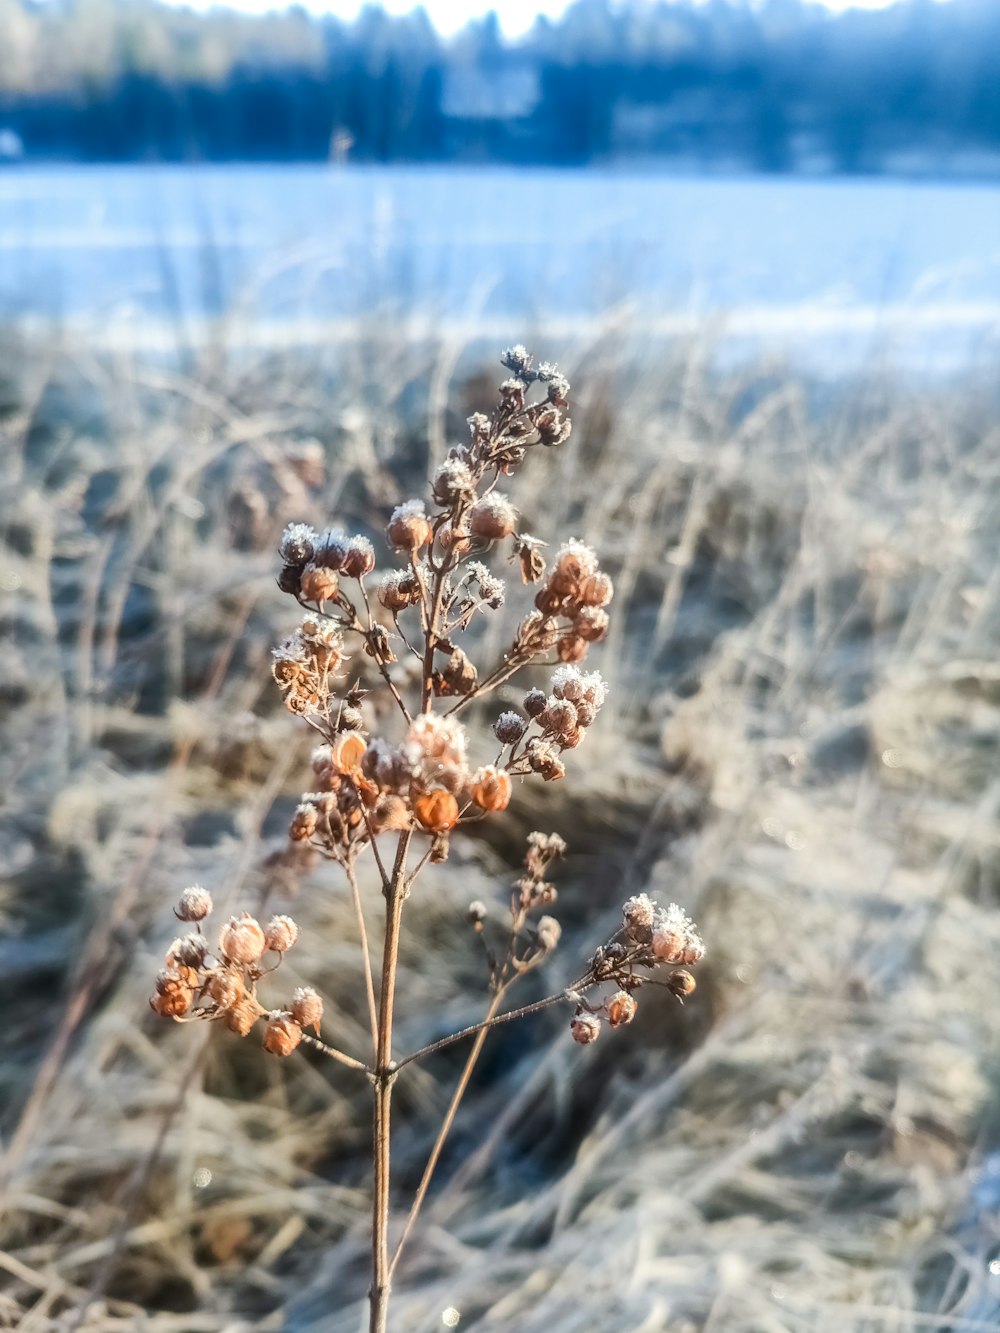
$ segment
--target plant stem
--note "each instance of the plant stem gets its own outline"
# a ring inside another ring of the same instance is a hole
[[[372,1283],[370,1291],[370,1333],[385,1333],[391,1280],[388,1239],[390,1168],[391,1095],[396,1075],[391,1053],[394,1001],[401,918],[405,891],[406,865],[411,833],[408,829],[400,835],[390,881],[386,893],[386,918],[379,1003],[375,1069],[372,1077],[374,1097],[373,1135],[373,1182]]]

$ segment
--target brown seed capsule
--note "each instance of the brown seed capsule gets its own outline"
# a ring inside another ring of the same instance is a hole
[[[527,723],[520,715],[512,711],[505,711],[499,715],[493,725],[494,734],[503,745],[511,745],[520,740],[527,728]]]
[[[652,931],[656,910],[654,902],[645,893],[626,900],[623,909],[623,921],[624,931],[628,939],[635,943],[649,943],[652,937]]]
[[[602,608],[584,606],[578,611],[573,620],[573,629],[576,635],[588,642],[598,642],[606,636],[610,621],[608,615]]]
[[[559,614],[564,604],[565,597],[547,583],[536,593],[535,602],[536,609],[545,616],[553,616]]]
[[[275,915],[269,920],[265,933],[265,946],[267,950],[283,954],[295,944],[299,934],[299,928],[293,919],[286,915]]]
[[[432,533],[431,525],[426,516],[423,503],[418,500],[411,500],[397,507],[393,512],[387,527],[387,539],[393,547],[414,553],[430,541]]]
[[[225,1013],[224,1020],[226,1027],[241,1037],[245,1037],[251,1030],[262,1013],[260,1006],[249,997],[245,997]]]
[[[667,982],[667,986],[677,998],[682,1000],[690,995],[695,991],[697,983],[695,978],[688,970],[680,969],[672,974]]]
[[[330,761],[335,771],[345,776],[357,773],[366,751],[366,743],[362,737],[353,731],[338,733],[331,746]]]
[[[356,536],[349,539],[346,546],[341,570],[346,577],[353,578],[359,578],[371,572],[375,566],[375,554],[373,546],[369,540],[361,536]]]
[[[184,890],[175,910],[175,915],[181,920],[191,922],[201,921],[212,912],[213,904],[211,896],[205,889],[198,885],[194,885]]]
[[[280,591],[297,597],[300,592],[302,571],[304,567],[302,565],[284,564],[278,576],[277,583]]]
[[[545,730],[559,735],[572,730],[577,724],[577,713],[573,703],[566,699],[560,699],[553,697],[542,712],[538,716],[537,721]]]
[[[272,1054],[283,1057],[292,1053],[300,1043],[303,1035],[301,1027],[290,1014],[279,1011],[273,1011],[267,1021],[263,1041],[264,1050]]]
[[[382,580],[378,592],[379,601],[390,612],[397,613],[417,604],[421,598],[421,586],[419,581],[411,571],[397,571],[388,572]]]
[[[257,962],[264,950],[265,944],[264,932],[258,922],[249,913],[243,913],[240,918],[232,917],[222,931],[220,937],[220,952],[229,961],[245,965]]]
[[[311,1027],[318,1036],[323,1014],[323,1003],[321,998],[315,990],[309,987],[295,989],[292,1000],[291,1011],[291,1016],[303,1029]]]
[[[339,577],[335,571],[310,563],[302,571],[300,579],[300,594],[304,600],[317,603],[336,599],[339,591]]]
[[[314,564],[333,571],[339,571],[343,566],[350,544],[349,539],[341,532],[327,530],[322,535],[316,545],[312,559]]]
[[[373,829],[376,833],[387,831],[400,831],[410,827],[411,822],[408,808],[405,801],[398,795],[389,794],[381,797],[371,811],[370,820]]]
[[[584,639],[574,635],[561,638],[557,645],[557,651],[560,661],[566,663],[573,663],[581,661],[586,655],[589,643]]]
[[[570,1030],[574,1040],[580,1044],[590,1044],[600,1036],[602,1024],[600,1018],[594,1014],[585,1012],[575,1014],[570,1025]]]
[[[585,607],[603,608],[612,600],[614,593],[614,585],[610,577],[602,571],[597,571],[584,581],[580,590],[580,600]]]
[[[469,512],[468,522],[470,532],[477,537],[488,541],[501,540],[515,531],[517,515],[515,509],[503,495],[493,494],[478,501]]]
[[[313,836],[317,828],[319,816],[316,808],[311,802],[303,802],[297,807],[289,828],[289,836],[294,841],[307,841]]]
[[[463,525],[456,526],[450,522],[446,522],[438,529],[437,540],[444,552],[459,551],[465,550],[470,544],[469,530]]]
[[[702,940],[695,932],[691,931],[686,937],[681,959],[682,964],[695,965],[703,958],[705,950]]]
[[[544,741],[539,738],[534,738],[527,743],[526,752],[529,765],[534,772],[538,773],[547,781],[560,780],[565,774],[565,767],[558,757],[557,752],[551,742]]]
[[[523,584],[530,584],[538,582],[545,574],[546,564],[541,551],[536,544],[530,544],[522,538],[515,549],[519,560]]]
[[[435,692],[439,695],[452,695],[463,696],[469,694],[475,688],[478,674],[475,666],[461,648],[455,648],[449,658],[446,668],[441,672],[435,672],[434,677]]]
[[[631,1023],[637,1011],[637,1002],[633,996],[624,990],[620,990],[606,1001],[605,1010],[610,1025],[615,1029]]]
[[[169,991],[159,993],[149,999],[150,1007],[159,1015],[165,1017],[180,1017],[188,1012],[193,1001],[193,991],[189,988],[179,985]]]
[[[524,709],[530,718],[537,718],[546,709],[547,697],[541,689],[533,688],[526,693],[523,703]]]
[[[208,945],[204,935],[193,933],[173,941],[168,951],[167,958],[168,968],[177,965],[185,969],[199,969],[204,963]]]
[[[666,964],[676,964],[682,961],[686,942],[684,936],[667,923],[659,923],[654,926],[652,933],[652,951],[655,957]]]
[[[245,996],[245,988],[242,979],[238,973],[228,968],[218,968],[211,973],[205,987],[205,994],[219,1010],[230,1010],[239,1004]]]
[[[506,770],[490,765],[480,769],[474,774],[470,794],[475,804],[485,811],[496,812],[506,809],[511,799],[512,789],[511,779]]]
[[[426,829],[434,832],[447,831],[454,827],[459,818],[458,802],[453,794],[440,788],[419,794],[413,802],[414,813],[419,823]]]

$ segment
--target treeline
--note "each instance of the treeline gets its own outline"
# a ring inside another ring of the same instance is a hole
[[[421,11],[397,19],[370,7],[352,24],[309,18],[301,9],[259,18],[222,10],[200,15],[147,0],[0,0],[0,144],[22,144],[27,157],[96,160],[295,160],[418,161],[439,160],[574,163],[652,156],[706,165],[821,171],[930,170],[956,162],[969,171],[988,171],[1000,162],[1000,4],[995,0],[903,0],[886,10],[831,12],[802,0],[770,0],[753,8],[733,0],[612,6],[608,0],[576,0],[557,24],[540,20],[526,39],[505,43],[493,17],[473,24],[445,43]]]

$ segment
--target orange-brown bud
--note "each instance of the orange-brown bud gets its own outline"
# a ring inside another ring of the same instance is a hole
[[[283,1057],[292,1053],[300,1043],[303,1035],[301,1026],[290,1014],[278,1011],[270,1013],[266,1026],[263,1041],[264,1049],[270,1053]]]
[[[597,571],[584,581],[580,590],[580,600],[585,607],[603,608],[612,600],[614,593],[614,585],[610,577],[604,571]]]
[[[615,1029],[631,1023],[637,1011],[637,1002],[633,996],[624,990],[620,990],[606,1001],[605,1010],[610,1025]]]
[[[343,561],[341,568],[344,575],[350,578],[359,578],[371,572],[375,566],[375,555],[373,546],[368,539],[360,536],[350,537],[345,547]]]
[[[316,831],[319,815],[316,806],[309,802],[303,802],[297,807],[289,828],[289,837],[294,841],[306,841],[312,837]]]
[[[323,1015],[323,1003],[321,998],[315,990],[309,987],[297,988],[294,993],[291,1008],[291,1016],[302,1029],[311,1027],[318,1036]]]
[[[459,818],[458,802],[453,794],[440,788],[420,794],[413,802],[414,813],[419,823],[426,829],[434,832],[447,831],[454,827]]]
[[[557,651],[560,661],[564,663],[575,663],[581,661],[586,655],[588,648],[587,640],[574,635],[561,638],[557,645]]]
[[[406,802],[397,795],[388,794],[378,800],[371,813],[370,822],[375,833],[396,830],[400,831],[410,827],[410,815]]]
[[[194,992],[188,987],[179,982],[167,990],[159,992],[150,999],[150,1007],[158,1014],[165,1017],[180,1017],[187,1013],[192,1006]]]
[[[342,774],[353,774],[357,771],[366,751],[366,744],[363,738],[355,732],[340,733],[335,737],[331,749],[331,765],[338,772]]]
[[[221,932],[219,949],[222,955],[231,962],[242,964],[252,964],[258,961],[265,948],[265,935],[259,923],[249,913],[243,913],[240,918],[232,917]]]
[[[474,536],[490,541],[503,539],[515,531],[517,514],[515,509],[505,497],[494,493],[478,501],[469,512],[469,529]]]
[[[653,927],[652,938],[652,951],[655,957],[666,964],[676,964],[682,961],[686,944],[684,936],[667,924],[658,924]]]
[[[573,629],[576,635],[588,642],[597,642],[604,638],[607,632],[609,624],[609,616],[603,609],[590,606],[583,606],[573,618]]]
[[[201,921],[212,911],[213,905],[211,895],[199,885],[194,885],[184,890],[175,910],[175,915],[181,920],[190,922]]]
[[[506,809],[510,801],[512,792],[512,781],[506,770],[490,765],[480,769],[474,774],[470,794],[475,804],[485,811],[498,812]]]
[[[681,969],[673,973],[667,982],[667,986],[677,998],[682,1000],[690,995],[695,991],[697,983],[695,977],[687,970]]]

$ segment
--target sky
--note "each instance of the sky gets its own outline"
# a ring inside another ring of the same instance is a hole
[[[539,14],[556,18],[566,7],[568,0],[421,0],[437,30],[447,36],[457,32],[471,19],[495,9],[506,34],[514,38],[528,31]],[[366,0],[299,0],[300,5],[313,13],[331,13],[345,19],[353,19]],[[288,0],[221,0],[228,5],[248,13],[256,13],[288,7]],[[885,8],[895,0],[813,0],[832,10]],[[392,13],[406,13],[415,8],[420,0],[378,0],[382,8]],[[174,0],[193,8],[202,9],[218,4],[220,0]]]

